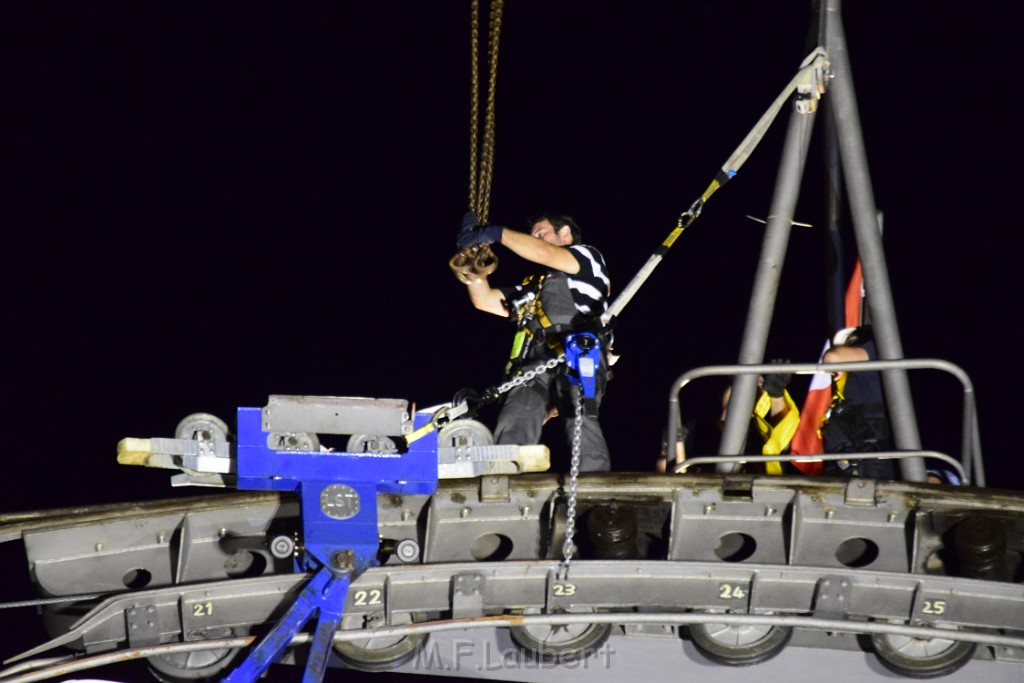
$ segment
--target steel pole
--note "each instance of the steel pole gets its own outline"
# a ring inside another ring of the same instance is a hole
[[[754,284],[738,361],[739,365],[762,363],[780,279],[813,128],[814,112],[800,114],[794,110],[790,115],[788,127]],[[730,401],[719,451],[720,455],[736,455],[742,453],[745,446],[757,388],[757,376],[737,376],[733,381]],[[718,471],[731,472],[736,468],[735,463],[723,463],[718,466]]]
[[[828,0],[826,8],[826,49],[829,56],[833,78],[829,86],[830,112],[835,119],[838,141],[859,256],[862,264],[869,308],[879,355],[882,360],[901,359],[903,353],[881,239],[879,234],[876,208],[853,85],[850,64],[840,11],[840,0]],[[886,370],[882,374],[896,448],[906,450],[920,450],[920,439],[907,376],[903,370]],[[901,460],[901,474],[905,481],[926,481],[925,463],[919,458]]]

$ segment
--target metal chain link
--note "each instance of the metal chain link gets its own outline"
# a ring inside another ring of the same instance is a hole
[[[497,68],[503,5],[503,0],[492,0],[489,12],[489,35],[488,46],[489,76],[483,138],[479,135],[479,0],[472,0],[471,42],[471,79],[470,172],[469,205],[485,225],[488,217],[494,152],[495,126],[495,99]]]
[[[580,461],[581,439],[583,409],[582,398],[582,387],[573,384],[572,389],[574,409],[574,423],[572,441],[572,453],[570,471],[569,491],[566,509],[566,523],[565,540],[563,546],[563,560],[560,578],[567,579],[570,563],[575,547],[573,541],[575,533],[577,489]]]
[[[493,397],[495,399],[514,388],[520,386],[529,382],[539,375],[551,369],[553,369],[565,361],[565,355],[564,353],[547,361],[500,385],[494,389]]]
[[[469,208],[474,211],[478,211],[477,188],[478,151],[479,89],[478,47],[479,43],[479,0],[471,0],[471,99],[470,125]]]

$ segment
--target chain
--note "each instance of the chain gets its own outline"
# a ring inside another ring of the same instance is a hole
[[[477,195],[478,139],[479,101],[478,93],[479,89],[478,49],[479,41],[479,0],[471,0],[471,101],[470,124],[469,208],[474,211],[478,210]]]
[[[494,400],[514,388],[525,384],[531,381],[536,377],[541,374],[556,367],[561,363],[565,361],[565,353],[549,360],[510,380],[485,393]]]
[[[479,0],[471,0],[471,82],[469,207],[477,216],[482,225],[487,225],[493,168],[495,129],[495,99],[498,53],[503,5],[503,0],[491,0],[489,15],[489,34],[488,45],[489,77],[483,137],[479,133],[480,103],[479,90],[479,63],[480,21]],[[484,278],[496,269],[498,262],[489,244],[476,244],[456,254],[448,263],[460,282],[467,285]]]
[[[570,564],[574,549],[573,539],[575,535],[576,507],[577,497],[577,485],[579,473],[583,408],[582,401],[582,387],[573,384],[572,388],[574,408],[574,423],[572,441],[572,453],[570,471],[569,493],[566,510],[566,529],[563,550],[562,579],[567,578]]]
[[[486,224],[488,216],[494,152],[495,126],[495,95],[500,33],[502,20],[503,0],[491,0],[489,15],[489,28],[488,49],[489,73],[483,137],[481,141],[479,132],[479,0],[472,1],[471,43],[471,80],[470,171],[469,205],[477,214],[482,223]]]

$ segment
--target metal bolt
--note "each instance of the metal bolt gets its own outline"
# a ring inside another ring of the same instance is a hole
[[[469,507],[463,507],[460,511],[460,517],[463,518],[467,518],[471,512],[471,508]]]
[[[396,546],[396,552],[400,560],[407,562],[411,562],[419,558],[420,550],[418,543],[411,539],[404,539]]]

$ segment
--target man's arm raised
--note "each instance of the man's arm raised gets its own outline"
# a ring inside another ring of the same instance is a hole
[[[576,258],[567,247],[553,245],[541,239],[525,233],[507,229],[502,230],[500,243],[517,255],[529,261],[570,274],[577,274],[580,270],[580,265]]]

